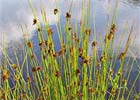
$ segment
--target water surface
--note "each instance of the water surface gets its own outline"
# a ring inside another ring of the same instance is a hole
[[[0,0],[0,45],[2,45],[2,42],[4,38],[7,43],[13,41],[17,40],[15,41],[17,42],[18,40],[19,42],[22,37],[22,33],[20,27],[20,25],[25,24],[28,26],[29,31],[33,34],[33,30],[36,28],[32,25],[32,21],[33,17],[30,9],[26,0]],[[120,38],[122,30],[124,29],[124,26],[127,22],[128,30],[126,33],[126,37],[123,44],[125,45],[125,42],[129,33],[131,25],[135,18],[135,30],[133,33],[133,37],[137,34],[136,40],[134,49],[135,48],[139,48],[138,47],[140,44],[140,34],[138,34],[140,31],[139,29],[140,25],[140,0],[119,0],[117,18],[116,17],[117,30],[116,37],[116,41]],[[91,25],[93,25],[93,21],[95,17],[96,23],[96,28],[98,35],[97,37],[101,37],[100,36],[104,37],[105,33],[105,29],[107,22],[107,17],[108,9],[107,11],[108,1],[110,1],[110,23],[113,12],[113,10],[115,5],[115,1],[113,0],[91,0]],[[57,1],[57,5],[56,4],[53,0],[44,0],[41,2],[45,5],[46,11],[46,15],[50,25],[54,25],[58,22],[57,17],[58,16],[54,16],[53,11],[53,9],[58,5],[59,10],[61,17],[61,25],[64,26],[65,14],[70,8],[70,5],[72,0],[59,0]],[[73,0],[72,8],[71,9],[73,22],[75,22],[80,23],[82,8],[82,0]],[[39,17],[40,18],[41,18],[40,9],[40,2],[37,0],[33,0],[33,3],[38,13]],[[91,26],[93,30],[94,31],[93,27]],[[88,2],[88,0],[85,1]]]
[[[10,48],[12,45],[16,45],[19,46],[18,44],[21,42],[22,38],[22,34],[21,30],[20,25],[25,24],[26,24],[31,34],[31,37],[34,42],[34,45],[37,46],[38,44],[36,39],[36,35],[35,26],[32,25],[33,16],[26,0],[0,0],[0,49],[1,51],[3,39],[4,41],[8,43],[8,51],[12,57],[13,52],[11,52]],[[135,21],[134,29],[132,37],[135,38],[134,44],[134,46],[132,42],[130,49],[136,52],[137,52],[137,57],[139,57],[140,59],[140,51],[139,47],[140,43],[140,0],[119,0],[118,9],[116,20],[117,27],[117,31],[115,35],[115,41],[116,45],[114,47],[115,49],[119,45],[118,42],[124,29],[124,26],[127,25],[127,27],[123,43],[121,44],[122,48],[125,46],[125,43],[129,34],[130,28],[133,22]],[[114,0],[91,0],[90,7],[91,5],[91,20],[90,25],[91,23],[92,34],[94,30],[93,25],[95,19],[96,23],[96,27],[97,35],[98,40],[100,37],[104,38],[105,34],[106,27],[108,20],[107,22],[108,6],[108,1],[110,1],[110,22],[111,24],[111,19],[112,17],[115,4]],[[55,34],[56,32],[56,28],[55,24],[58,23],[57,16],[54,16],[53,11],[53,9],[57,6],[54,2],[54,0],[42,0],[42,2],[45,6],[46,11],[46,15],[50,25],[53,27]],[[72,17],[72,24],[76,23],[80,24],[82,9],[82,0],[73,0],[73,4],[71,9]],[[65,21],[65,13],[69,10],[70,6],[72,0],[56,0],[57,2],[61,18],[61,22],[62,27],[64,27]],[[38,13],[40,20],[41,18],[40,8],[40,4],[39,0],[33,0],[33,4],[35,7]],[[134,68],[131,78],[132,80],[136,72],[138,72],[137,68],[135,70]],[[54,37],[55,38],[55,42],[58,43],[58,38],[56,34]],[[140,78],[137,83],[137,90],[139,89],[138,86],[139,86]],[[94,35],[91,35],[90,40],[91,43]],[[89,55],[90,53],[90,43],[89,45]],[[55,48],[57,49],[60,48],[56,46]],[[138,63],[140,63],[140,61],[138,58]],[[36,49],[37,52],[40,49]],[[22,56],[22,54],[18,56]],[[137,65],[138,64],[134,65],[137,66]]]

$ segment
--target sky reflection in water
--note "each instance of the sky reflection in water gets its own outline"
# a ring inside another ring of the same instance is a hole
[[[8,42],[17,40],[18,41],[21,39],[22,35],[20,27],[21,24],[25,24],[27,25],[30,32],[32,32],[35,28],[36,27],[32,26],[32,21],[33,17],[30,8],[29,8],[27,0],[0,0],[0,46],[4,37],[6,40]],[[130,30],[129,30],[131,25],[134,20],[132,19],[135,19],[135,30],[133,33],[133,38],[135,33],[136,34],[137,34],[135,46],[135,48],[138,48],[138,45],[140,45],[140,33],[139,27],[140,25],[140,8],[139,3],[140,5],[140,0],[120,0],[118,8],[117,21],[116,20],[117,26],[116,40],[116,44],[119,37],[120,38],[122,30],[124,29],[124,25],[127,23],[128,23],[128,27],[125,38],[124,45],[126,40]],[[92,22],[94,15],[96,20],[96,25],[98,36],[103,36],[104,38],[105,32],[105,28],[107,21],[107,1],[109,0],[91,0],[91,12],[92,10],[91,17],[91,25],[93,25],[93,22]],[[54,16],[53,11],[53,10],[56,6],[56,3],[55,5],[54,0],[43,0],[43,2],[46,8],[47,19],[49,20],[49,24],[52,25],[54,25],[58,20],[57,21],[57,16]],[[73,0],[73,5],[71,10],[72,12],[72,16],[73,22],[81,23],[80,22],[81,14],[81,10],[82,0]],[[58,0],[58,6],[60,10],[61,17],[63,18],[65,17],[65,13],[69,10],[71,0]],[[33,3],[35,6],[39,15],[39,18],[41,18],[40,9],[40,4],[38,0],[33,0]],[[111,12],[113,12],[114,4],[114,0],[110,0],[111,8]],[[62,23],[63,26],[63,20],[61,23]],[[95,12],[95,16],[94,14]]]

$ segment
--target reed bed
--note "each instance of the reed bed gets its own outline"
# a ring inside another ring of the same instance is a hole
[[[72,26],[72,13],[71,15],[72,1],[71,3],[71,7],[65,15],[65,27],[64,31],[60,22],[56,23],[57,32],[54,32],[53,28],[48,24],[48,20],[46,18],[46,13],[43,3],[40,7],[44,26],[40,25],[43,24],[39,21],[37,12],[33,6],[31,0],[29,0],[29,5],[31,9],[34,16],[33,22],[33,26],[35,26],[37,31],[38,49],[39,49],[36,53],[34,44],[32,39],[28,38],[29,32],[27,26],[23,25],[21,27],[23,34],[24,40],[24,44],[23,49],[21,53],[21,57],[17,54],[17,50],[13,47],[14,60],[10,57],[8,53],[6,47],[3,51],[4,58],[0,63],[0,69],[2,72],[1,78],[0,93],[0,99],[3,100],[128,100],[132,99],[139,100],[139,94],[135,94],[133,93],[135,85],[139,77],[139,71],[130,87],[128,87],[128,83],[132,69],[137,60],[135,56],[132,60],[127,60],[127,64],[132,63],[128,71],[124,72],[123,68],[125,64],[125,59],[128,52],[131,41],[135,41],[133,40],[132,35],[134,28],[133,29],[134,24],[133,23],[127,40],[126,45],[123,51],[121,51],[121,47],[116,48],[117,52],[118,53],[114,54],[114,49],[111,48],[115,46],[114,37],[117,30],[115,21],[117,14],[118,1],[116,0],[116,4],[114,8],[114,12],[111,23],[109,22],[107,23],[108,25],[104,39],[99,40],[103,42],[100,44],[98,43],[96,29],[96,24],[94,21],[94,26],[90,26],[90,1],[83,0],[80,28],[78,25]],[[53,9],[54,15],[57,15],[60,21],[60,13],[56,2],[56,8]],[[53,36],[57,35],[59,39],[59,43],[55,43]],[[88,50],[91,44],[93,54],[90,57]],[[89,39],[92,33],[94,36],[92,43],[89,45]],[[123,33],[122,31],[122,38],[118,39],[121,45],[124,36],[125,28]],[[59,50],[54,49],[56,45],[59,45]],[[85,7],[85,2],[88,2],[88,8]],[[99,44],[102,50],[99,52],[98,48]],[[118,68],[115,72],[116,63],[119,62],[117,65]],[[93,31],[91,27],[95,27]],[[109,12],[108,13],[108,21],[109,19]],[[38,53],[40,58],[38,60]],[[139,66],[138,62],[136,66]],[[109,10],[109,5],[107,9]],[[5,47],[5,44],[2,46]]]

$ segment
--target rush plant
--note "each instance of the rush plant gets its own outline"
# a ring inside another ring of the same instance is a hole
[[[56,7],[53,11],[55,16],[57,14],[59,21],[55,24],[57,32],[54,32],[54,29],[50,26],[46,17],[46,13],[45,9],[44,4],[41,4],[41,13],[43,22],[41,22],[35,9],[32,4],[31,0],[27,0],[29,1],[29,5],[34,16],[33,20],[33,24],[36,28],[37,33],[37,37],[33,38],[39,42],[35,46],[32,39],[28,38],[29,32],[27,26],[23,25],[21,27],[23,34],[24,41],[23,50],[19,53],[15,47],[12,49],[14,57],[11,58],[5,47],[5,43],[3,46],[3,58],[0,63],[0,70],[2,71],[0,89],[0,99],[3,100],[128,100],[132,99],[139,100],[139,93],[135,94],[133,92],[140,73],[139,70],[132,84],[128,86],[130,75],[134,65],[136,62],[138,67],[140,66],[135,56],[132,55],[132,51],[129,49],[130,43],[136,41],[132,38],[133,28],[134,24],[133,23],[125,46],[123,52],[120,46],[116,48],[116,53],[113,48],[115,45],[114,39],[117,28],[115,21],[117,13],[118,0],[116,0],[116,4],[114,8],[114,12],[111,23],[108,19],[108,25],[105,37],[97,40],[96,25],[95,19],[91,20],[90,15],[91,10],[90,7],[90,0],[83,0],[82,3],[81,22],[79,27],[77,22],[73,27],[72,24],[72,16],[71,9],[73,5],[71,1],[71,6],[69,10],[65,13],[65,23],[61,24],[60,19],[60,14],[59,9],[57,6],[57,0],[56,1]],[[126,31],[126,24],[120,38],[119,37],[118,42],[121,46],[124,34]],[[128,64],[131,64],[129,69],[125,73],[123,70],[126,65],[125,62],[126,60]],[[95,35],[92,42],[90,45],[89,41],[91,34]],[[88,53],[89,45],[92,47],[92,56]],[[128,56],[128,61],[126,58],[128,52],[133,58],[131,61]],[[54,36],[58,36],[59,40],[56,44],[54,39]],[[59,50],[54,49],[56,45],[59,46]],[[85,2],[88,2],[88,8],[86,8]],[[89,25],[94,20],[94,26]],[[65,24],[65,28],[61,28],[64,26]],[[117,66],[118,70],[115,70]],[[94,30],[91,28],[94,27]],[[100,47],[100,50],[97,48]]]

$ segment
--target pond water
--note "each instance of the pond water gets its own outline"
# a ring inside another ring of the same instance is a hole
[[[35,44],[33,45],[38,45],[36,38],[34,41],[34,37],[36,37],[36,33],[35,28],[32,24],[33,16],[26,0],[0,0],[0,52],[2,49],[2,43],[4,39],[8,43],[9,53],[11,45],[15,45],[20,46],[17,44],[22,44],[21,39],[22,41],[22,35],[20,25],[22,24],[26,24],[28,28],[31,33],[31,37],[33,40]],[[140,43],[140,0],[119,0],[117,16],[116,18],[117,30],[115,37],[115,40],[116,44],[114,48],[117,48],[118,44],[118,39],[121,38],[121,34],[123,31],[126,24],[127,28],[125,34],[124,40],[122,44],[122,49],[125,45],[125,43],[129,34],[130,28],[133,22],[135,22],[134,26],[134,30],[132,36],[134,39],[135,37],[134,46],[133,43],[130,47],[133,51],[137,52],[137,57],[140,58],[140,48],[139,49]],[[91,24],[92,32],[94,31],[93,24],[95,19],[96,23],[96,27],[97,35],[98,40],[101,36],[103,39],[105,35],[105,31],[107,23],[108,5],[108,1],[110,4],[110,18],[113,18],[112,17],[115,4],[114,0],[91,0]],[[54,31],[56,31],[55,23],[58,23],[57,16],[54,16],[53,11],[53,9],[57,6],[54,2],[54,0],[42,0],[43,4],[44,4],[46,9],[47,19],[49,20],[49,24],[53,27]],[[72,22],[80,24],[81,14],[82,10],[82,0],[73,0],[72,9],[71,7],[72,18]],[[64,27],[65,19],[65,13],[69,10],[71,3],[72,0],[56,0],[58,5],[59,10],[61,17],[61,22],[62,27]],[[39,0],[33,0],[33,3],[39,15],[39,18],[41,18],[40,9],[40,5]],[[133,74],[131,80],[134,77],[138,68],[134,70],[133,69]],[[140,77],[137,83],[137,90],[139,89]],[[56,44],[58,42],[58,38],[54,36]],[[93,36],[91,35],[90,43],[92,40]],[[90,44],[89,46],[89,55],[90,53]],[[140,61],[138,58],[138,62],[140,65]],[[12,51],[10,55],[14,54],[13,53]],[[110,24],[111,23],[111,19],[110,20]],[[88,0],[84,0],[87,1],[88,3]],[[55,48],[58,49],[58,47]]]
[[[20,41],[20,40],[22,36],[20,25],[22,24],[26,24],[27,25],[29,30],[34,36],[33,31],[36,27],[32,26],[32,21],[33,17],[30,9],[26,0],[11,0],[0,0],[0,49],[4,38],[7,43],[10,42],[10,47],[11,45],[11,41],[16,41],[16,42]],[[125,35],[124,44],[123,42],[122,47],[124,46],[128,35],[130,30],[130,26],[131,26],[133,21],[135,20],[135,24],[134,28],[133,37],[137,34],[135,41],[135,45],[134,50],[138,50],[138,48],[140,44],[140,34],[138,34],[140,31],[140,5],[140,0],[119,0],[117,17],[116,18],[117,30],[116,37],[116,41],[115,39],[116,43],[120,37],[125,25],[126,25],[127,22],[127,30]],[[111,24],[112,13],[113,15],[113,10],[115,5],[115,1],[113,0],[91,0],[91,25],[92,27],[94,21],[94,17],[96,21],[96,30],[98,34],[97,38],[100,38],[101,35],[104,39],[106,24],[107,24],[108,2],[110,2],[110,22]],[[71,3],[72,0],[58,0],[56,6],[55,0],[43,0],[42,2],[44,3],[46,10],[47,15],[46,15],[50,25],[54,25],[58,22],[57,17],[58,16],[54,16],[53,11],[54,7],[55,9],[58,4],[59,11],[61,16],[61,24],[64,24],[65,17],[65,13],[69,10]],[[78,23],[80,23],[82,8],[82,0],[73,0],[72,7],[71,6],[72,17],[72,21]],[[33,3],[38,13],[39,17],[40,18],[41,18],[40,9],[40,4],[38,0],[33,0]],[[88,0],[84,1],[88,2]],[[15,44],[15,42],[12,43]],[[91,38],[92,40],[92,35]],[[116,46],[117,48],[117,43]]]
[[[10,49],[12,45],[16,45],[18,47],[22,46],[22,34],[21,30],[20,25],[25,24],[26,24],[31,34],[31,37],[34,42],[35,47],[37,47],[38,44],[36,39],[36,35],[35,26],[32,25],[33,16],[30,8],[28,4],[27,0],[0,0],[0,51],[2,51],[2,43],[4,39],[8,44],[8,51],[11,56],[13,55],[13,51],[12,53]],[[118,6],[117,17],[116,16],[117,31],[115,35],[115,44],[114,48],[117,48],[117,46],[121,45],[122,50],[125,45],[125,43],[130,32],[130,28],[133,22],[135,22],[134,25],[134,30],[132,35],[132,39],[136,38],[130,46],[130,50],[131,50],[135,53],[133,54],[134,56],[136,52],[137,54],[137,58],[140,58],[140,47],[139,49],[140,43],[140,0],[119,0]],[[60,22],[63,28],[65,25],[65,14],[70,8],[72,2],[71,12],[72,14],[72,22],[73,24],[78,23],[78,25],[80,24],[82,9],[82,0],[71,0],[57,0],[57,3],[53,2],[56,0],[42,0],[43,5],[44,4],[46,11],[46,16],[48,20],[50,25],[52,26],[55,33],[56,33],[56,26],[55,26],[58,21],[57,18],[58,16],[53,15],[53,9],[57,6],[58,6],[61,18]],[[106,26],[108,21],[107,18],[108,11],[111,11],[110,12],[109,16],[110,18],[109,22],[111,23],[112,18],[114,10],[115,2],[115,0],[90,0],[90,6],[91,10],[90,23],[92,31],[93,34],[94,30],[94,27],[93,29],[94,24],[93,24],[95,19],[96,23],[96,28],[98,41],[101,37],[104,38],[105,34]],[[40,6],[40,1],[36,0],[33,0],[33,4],[35,7],[38,13],[39,17],[39,19],[41,19]],[[126,24],[127,28],[123,39],[123,43],[119,44],[118,41],[121,37],[123,35],[121,35]],[[58,42],[58,36],[54,34],[54,39],[57,44]],[[86,2],[85,7],[89,6],[88,3],[89,0],[85,0]],[[91,46],[89,43],[89,54],[91,54]],[[89,41],[92,42],[93,36],[92,34]],[[55,49],[59,49],[59,45],[56,45]],[[35,48],[36,50],[38,52],[38,48]],[[108,9],[109,6],[109,10]]]

